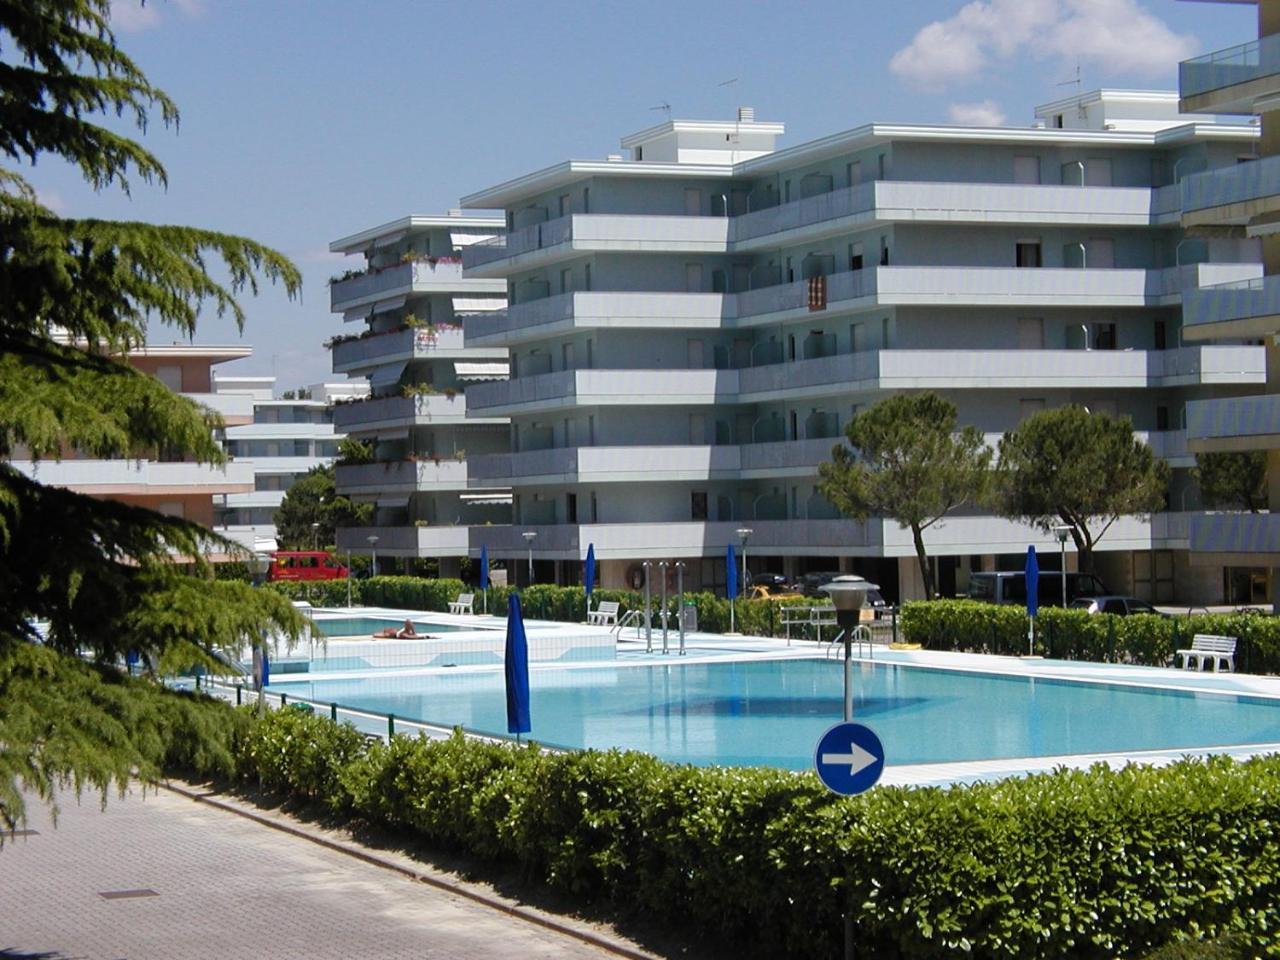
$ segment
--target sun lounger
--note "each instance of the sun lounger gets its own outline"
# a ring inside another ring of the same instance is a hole
[[[1219,672],[1220,666],[1225,663],[1227,672],[1234,672],[1234,658],[1237,641],[1233,637],[1210,635],[1194,635],[1191,649],[1182,649],[1175,652],[1181,659],[1180,667],[1187,670],[1194,661],[1194,669],[1198,671],[1203,670],[1206,662],[1212,660],[1214,672]]]
[[[449,610],[450,614],[461,615],[465,614],[470,615],[474,614],[473,604],[474,600],[474,593],[461,593],[457,599],[449,604]]]
[[[588,611],[588,624],[610,626],[616,625],[620,606],[619,602],[609,601],[601,601],[596,609]]]

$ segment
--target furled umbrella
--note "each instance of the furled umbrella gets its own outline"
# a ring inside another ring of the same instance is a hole
[[[509,597],[505,651],[505,676],[508,732],[518,735],[531,731],[529,674],[528,667],[528,649],[519,596],[513,592]]]
[[[487,552],[487,545],[482,545],[479,563],[480,567],[479,580],[479,587],[482,592],[484,613],[487,615],[487,591],[489,587],[490,580],[489,571],[489,562]]]
[[[589,544],[585,561],[584,578],[584,589],[586,597],[586,605],[588,620],[590,620],[591,606],[591,597],[594,587],[596,563],[593,544]]]
[[[1026,604],[1029,620],[1029,655],[1034,654],[1035,620],[1038,610],[1038,593],[1039,567],[1035,548],[1032,544],[1027,551],[1025,566]]]
[[[738,595],[739,590],[735,550],[733,543],[728,543],[726,557],[726,595],[730,602],[730,633],[736,632],[735,625],[735,600]]]

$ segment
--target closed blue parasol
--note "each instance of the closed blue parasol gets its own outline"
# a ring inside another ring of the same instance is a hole
[[[589,544],[587,555],[585,560],[584,579],[584,586],[588,619],[590,619],[591,607],[591,595],[594,589],[595,573],[596,564],[593,544]]]
[[[730,542],[727,546],[726,559],[726,595],[730,602],[730,633],[736,633],[735,616],[735,600],[738,595],[739,589],[734,545]]]
[[[1026,606],[1030,622],[1029,631],[1029,655],[1034,652],[1034,619],[1038,611],[1038,595],[1039,567],[1035,547],[1033,545],[1028,547],[1025,566]]]
[[[487,591],[490,582],[489,569],[489,564],[487,552],[487,545],[482,545],[480,557],[480,562],[479,587],[482,592],[484,613],[487,615]]]
[[[531,730],[530,709],[530,695],[528,665],[528,649],[519,596],[513,592],[509,597],[505,653],[505,673],[508,731],[518,736]]]

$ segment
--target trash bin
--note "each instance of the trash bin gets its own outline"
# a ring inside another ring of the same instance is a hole
[[[692,601],[686,601],[681,611],[681,627],[686,633],[691,632],[696,632],[698,628],[697,611],[696,603]]]

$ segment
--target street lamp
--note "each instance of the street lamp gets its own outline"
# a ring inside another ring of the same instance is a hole
[[[836,578],[819,589],[827,593],[836,609],[837,622],[842,629],[842,636],[844,643],[844,721],[849,722],[853,717],[852,672],[851,666],[853,633],[858,624],[861,609],[864,605],[867,591],[878,590],[878,586],[857,575],[845,575]]]
[[[371,555],[371,577],[377,577],[377,567],[376,544],[380,538],[376,535],[371,535],[366,538],[370,545]]]
[[[1060,559],[1062,607],[1067,608],[1067,576],[1065,558],[1065,549],[1067,540],[1073,529],[1070,525],[1053,525],[1052,530],[1060,545],[1061,555]]]
[[[534,579],[533,543],[537,536],[537,531],[525,531],[522,535],[527,543],[528,549],[528,584],[532,586]]]
[[[318,551],[318,531],[320,526],[319,522],[312,522],[311,527],[313,534],[313,551]]]
[[[252,651],[252,675],[258,694],[257,710],[260,717],[265,711],[265,687],[269,682],[269,658],[266,646],[266,639],[264,635]],[[253,557],[252,566],[255,586],[261,586],[268,574],[271,563],[271,556],[262,552],[256,552]]]
[[[753,533],[753,528],[739,528],[735,531],[740,541],[741,549],[742,580],[741,591],[746,592],[749,586],[747,579],[748,572],[747,567],[747,544],[748,540]]]

